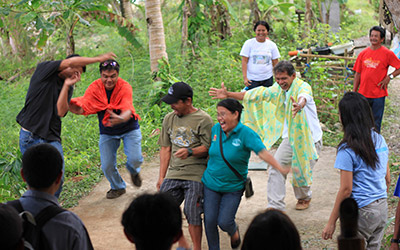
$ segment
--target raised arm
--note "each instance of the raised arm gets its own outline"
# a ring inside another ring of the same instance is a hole
[[[64,117],[68,111],[69,109],[68,98],[68,94],[70,87],[71,87],[77,82],[81,79],[81,75],[79,72],[75,72],[74,74],[66,78],[65,80],[57,101],[57,108],[58,116],[60,117]]]
[[[89,64],[90,64],[98,62],[102,62],[110,59],[114,59],[116,56],[114,53],[110,52],[94,57],[83,57],[77,56],[62,60],[59,68],[59,72],[69,67],[83,67]]]

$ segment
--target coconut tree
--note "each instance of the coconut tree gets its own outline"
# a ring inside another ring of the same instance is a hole
[[[164,58],[166,61],[168,58],[166,48],[163,22],[160,5],[160,0],[146,0],[145,5],[145,12],[148,30],[149,36],[149,43],[150,61],[151,71],[155,74],[158,70],[158,61]]]

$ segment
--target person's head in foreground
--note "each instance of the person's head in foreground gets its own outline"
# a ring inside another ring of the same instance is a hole
[[[124,228],[124,232],[129,241],[135,244],[137,250],[170,250],[173,243],[177,242],[182,235],[182,217],[180,207],[171,196],[165,193],[156,193],[154,194],[144,194],[134,199],[130,205],[123,214],[121,222]]]
[[[0,204],[0,249],[7,250],[15,250],[24,249],[24,244],[22,236],[23,236],[23,229],[22,220],[15,209],[12,207],[4,204]]]
[[[62,173],[63,160],[60,153],[56,148],[51,145],[46,143],[42,143],[33,146],[27,149],[22,158],[22,164],[21,175],[23,179],[27,182],[29,188],[34,190],[50,192],[51,193],[56,191],[61,183]]]
[[[266,211],[256,216],[251,223],[245,234],[241,250],[257,250],[261,249],[282,250],[295,250],[302,249],[300,237],[297,228],[287,215],[280,210],[272,209],[267,209]]]

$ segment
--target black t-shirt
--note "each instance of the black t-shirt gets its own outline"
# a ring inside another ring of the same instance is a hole
[[[100,134],[115,135],[120,135],[139,128],[140,127],[137,119],[134,117],[128,120],[127,122],[116,125],[112,127],[107,127],[103,125],[102,121],[104,117],[105,113],[105,110],[97,113],[98,114],[99,126]],[[109,103],[110,101],[113,90],[106,90],[107,98]],[[121,110],[114,110],[112,111],[119,115],[121,112]]]
[[[16,118],[17,122],[24,128],[46,140],[51,141],[61,141],[61,120],[58,115],[57,106],[57,101],[63,85],[64,84],[64,80],[58,76],[61,60],[57,61],[48,61],[39,63],[31,79],[24,106]],[[68,95],[68,102],[71,98],[73,93],[73,87],[70,87]]]

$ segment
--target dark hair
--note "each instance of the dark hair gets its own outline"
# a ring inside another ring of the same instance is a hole
[[[265,21],[257,21],[254,26],[253,30],[256,31],[257,27],[260,25],[261,25],[265,26],[268,32],[270,31],[270,27],[268,23]]]
[[[279,73],[286,73],[290,76],[291,76],[296,73],[296,71],[293,65],[288,61],[280,61],[274,66],[273,70],[274,74]]]
[[[106,71],[115,70],[119,73],[119,70],[120,66],[117,61],[113,60],[114,59],[110,59],[100,63],[99,67],[100,73],[101,73],[106,70]]]
[[[180,236],[182,232],[182,215],[178,204],[168,193],[157,193],[155,194],[144,194],[134,199],[130,205],[123,214],[121,222],[124,228],[125,233],[131,236],[138,250],[150,250],[154,249],[161,250],[165,250],[170,249],[172,245]]]
[[[243,108],[242,104],[238,101],[234,99],[230,98],[226,98],[228,99],[221,100],[217,105],[217,107],[220,106],[225,108],[229,110],[232,114],[236,112],[237,110],[238,114],[238,120],[239,122],[241,117],[241,113],[243,109]]]
[[[380,32],[380,37],[381,39],[385,37],[385,31],[382,27],[378,26],[374,26],[370,29],[369,34],[370,36],[372,32],[372,31],[376,31]]]
[[[341,122],[343,127],[344,135],[338,146],[338,151],[347,148],[351,148],[356,155],[360,156],[367,165],[375,169],[378,158],[372,138],[371,129],[374,129],[374,120],[372,112],[367,99],[362,95],[356,92],[346,92],[339,103],[339,113]]]
[[[22,158],[22,170],[26,181],[29,186],[33,188],[40,189],[47,188],[51,186],[57,178],[62,171],[63,161],[61,155],[57,149],[53,146],[46,143],[41,143],[33,146],[27,149]]]
[[[78,54],[72,54],[70,55],[69,55],[65,58],[68,59],[74,57],[82,57]],[[84,66],[82,68],[84,73],[85,71],[86,73],[86,66]]]
[[[302,249],[301,245],[300,236],[296,227],[294,224],[286,214],[279,210],[273,209],[269,209],[255,217],[249,226],[245,234],[241,250],[256,250],[260,249],[283,250],[295,250]]]
[[[22,220],[17,211],[12,207],[8,205],[0,203],[0,243],[1,249],[10,250],[18,249],[17,248],[19,245],[23,245],[22,241],[23,233],[23,227]]]

